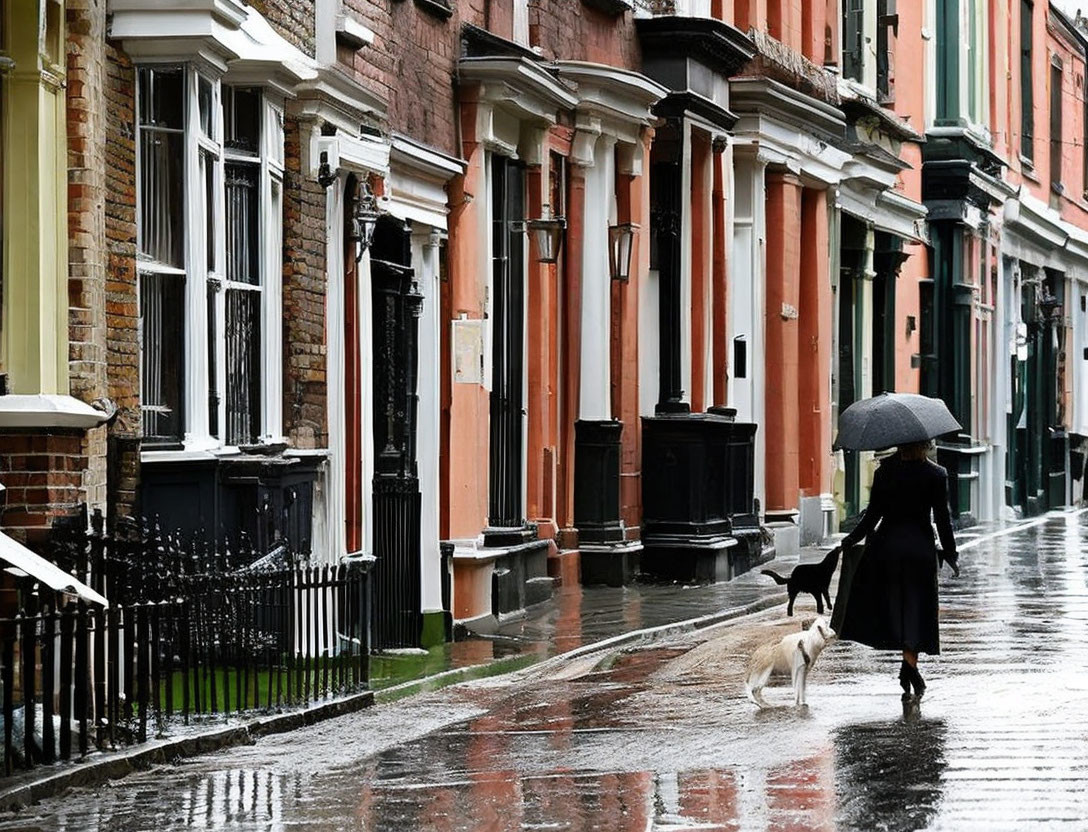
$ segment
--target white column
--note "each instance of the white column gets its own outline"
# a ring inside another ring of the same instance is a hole
[[[363,256],[357,266],[359,284],[358,299],[359,338],[360,344],[360,387],[362,400],[360,404],[362,471],[362,504],[363,549],[366,554],[374,554],[374,525],[371,513],[373,502],[374,461],[376,453],[374,438],[374,395],[373,391],[374,373],[372,276],[369,250]]]
[[[733,245],[731,249],[729,313],[730,349],[730,376],[728,388],[729,401],[737,410],[738,421],[755,423],[758,427],[755,436],[754,492],[762,508],[765,504],[765,464],[764,283],[765,202],[764,197],[765,162],[751,151],[734,155],[733,197]],[[739,379],[736,358],[738,341],[743,342],[746,353],[745,377]]]
[[[184,74],[189,115],[184,136],[185,158],[184,188],[188,198],[184,200],[186,228],[197,230],[186,235],[185,255],[185,303],[183,420],[186,448],[204,448],[210,445],[208,411],[208,363],[206,237],[203,198],[205,188],[200,169],[197,130],[193,128],[197,106],[197,72],[189,71]],[[217,187],[221,188],[221,177],[217,177]]]
[[[857,400],[869,398],[873,396],[873,325],[873,295],[875,234],[871,225],[866,229],[863,277],[860,283],[860,293],[855,298],[855,303],[861,307],[860,317],[862,322],[859,344],[858,332],[854,332],[856,353],[859,366]],[[870,451],[861,451],[859,455],[860,482],[859,497],[861,505],[868,505],[870,488],[877,464],[874,453]]]
[[[440,363],[440,290],[438,260],[442,232],[428,228],[425,233],[413,235],[412,263],[416,265],[416,277],[424,297],[421,316],[418,323],[418,352],[417,464],[421,497],[420,545],[421,569],[421,608],[424,612],[442,610],[439,537],[439,487],[440,379],[438,370]]]
[[[585,420],[606,420],[611,418],[610,374],[611,314],[610,306],[611,282],[608,251],[608,225],[615,209],[614,137],[602,136],[595,141],[593,164],[587,168],[586,176],[582,271],[581,340],[581,365],[579,418]]]
[[[345,178],[342,174],[327,191],[326,208],[326,333],[328,460],[326,474],[325,507],[329,562],[335,562],[346,553],[345,505],[346,493],[345,468],[346,463],[345,380],[344,330],[345,312],[344,264],[343,255],[343,201]]]

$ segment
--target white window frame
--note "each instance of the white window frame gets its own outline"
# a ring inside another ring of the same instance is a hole
[[[526,46],[530,46],[529,22],[528,5],[530,0],[513,0],[512,17],[512,40],[517,43]]]
[[[282,219],[284,159],[283,103],[266,89],[261,91],[261,142],[256,156],[237,155],[224,148],[223,97],[224,80],[204,67],[183,62],[185,92],[184,137],[185,156],[183,177],[185,229],[184,268],[176,269],[140,259],[137,272],[181,274],[185,279],[185,313],[182,406],[183,445],[186,451],[236,450],[226,443],[225,289],[239,285],[226,282],[225,171],[227,163],[243,157],[259,168],[258,248],[260,281],[261,371],[257,442],[282,443]],[[210,377],[208,286],[216,288],[211,316],[215,329],[215,389],[219,395],[217,435],[212,435],[209,415]],[[200,121],[199,92],[201,78],[212,84],[211,136],[204,133]],[[212,227],[216,229],[212,266],[209,270],[206,231],[208,209],[212,212]],[[207,206],[203,159],[214,166],[212,204]],[[254,84],[242,83],[237,87],[255,89]]]
[[[185,243],[181,254],[182,266],[174,266],[144,256],[141,251],[140,241],[142,236],[142,202],[143,190],[141,149],[143,132],[148,129],[158,132],[182,136],[184,146],[188,116],[187,108],[183,108],[182,128],[151,127],[143,125],[140,110],[140,92],[137,88],[136,98],[135,129],[135,162],[137,202],[135,214],[137,227],[135,260],[137,283],[136,291],[138,312],[138,389],[140,397],[141,425],[141,434],[143,434],[144,409],[143,392],[144,387],[143,358],[145,349],[144,336],[144,311],[141,303],[143,283],[146,276],[177,277],[184,281],[184,292],[188,298],[192,281],[188,275],[189,247]],[[180,419],[183,437],[188,428],[187,386],[183,383],[179,396]],[[160,70],[180,70],[183,74],[183,85],[189,74],[186,66],[168,62],[149,67]],[[183,205],[182,210],[183,227],[182,238],[192,237],[186,233],[191,220]],[[183,165],[182,174],[182,189],[187,190],[186,175],[188,170]],[[183,339],[187,344],[189,335],[187,326],[183,331]],[[139,86],[139,72],[135,75]]]

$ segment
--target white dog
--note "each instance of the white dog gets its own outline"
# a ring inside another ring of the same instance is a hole
[[[807,675],[828,643],[836,637],[823,617],[817,617],[807,630],[786,635],[778,642],[761,646],[753,654],[748,664],[746,683],[746,692],[749,698],[761,708],[770,707],[762,695],[762,690],[772,678],[790,677],[794,689],[796,705],[805,705]]]

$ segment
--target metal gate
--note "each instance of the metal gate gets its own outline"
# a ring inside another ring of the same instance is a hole
[[[413,271],[408,265],[411,256],[409,226],[389,216],[380,219],[371,251],[371,277],[373,297],[374,418],[374,550],[377,558],[373,579],[374,594],[373,642],[374,648],[419,647],[421,631],[420,496],[416,459],[416,439],[418,324],[422,298],[415,288]]]

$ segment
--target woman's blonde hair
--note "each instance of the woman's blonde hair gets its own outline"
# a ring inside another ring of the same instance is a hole
[[[898,449],[900,457],[905,460],[917,461],[927,459],[934,448],[934,443],[931,439],[917,442],[900,445]]]

